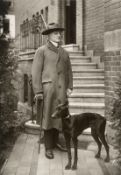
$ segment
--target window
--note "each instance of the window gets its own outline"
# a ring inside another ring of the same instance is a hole
[[[43,16],[43,10],[42,8],[41,13]]]
[[[6,14],[6,25],[5,23],[6,27],[6,31],[8,26],[8,30],[11,38],[15,38],[15,15],[9,15],[11,14],[7,15]],[[7,21],[9,21],[9,25],[7,22]]]
[[[47,24],[48,22],[48,7],[46,7],[45,10],[45,20]]]
[[[3,32],[6,34],[10,33],[9,32],[9,26],[10,24],[9,19],[4,19],[3,24]]]

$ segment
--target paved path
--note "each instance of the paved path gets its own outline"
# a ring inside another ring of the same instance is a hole
[[[55,159],[50,160],[44,157],[44,147],[42,143],[41,146],[41,150],[39,156],[38,153],[38,145],[37,140],[38,142],[38,138],[36,135],[22,134],[18,137],[18,138],[8,160],[4,166],[2,170],[2,171],[1,175],[121,175],[121,171],[120,173],[116,166],[115,168],[111,163],[105,163],[103,160],[105,153],[103,150],[102,155],[102,159],[95,159],[94,156],[96,150],[96,146],[95,143],[90,144],[86,149],[78,149],[78,158],[79,156],[78,165],[78,169],[75,171],[69,170],[65,170],[65,166],[67,162],[67,154],[61,152],[57,150],[54,150]],[[73,153],[73,148],[72,150],[72,155]]]

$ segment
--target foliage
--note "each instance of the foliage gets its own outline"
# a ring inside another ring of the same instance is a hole
[[[2,139],[7,133],[10,133],[11,128],[13,128],[17,127],[18,123],[16,122],[18,121],[17,116],[14,112],[16,109],[17,100],[15,88],[14,89],[15,71],[17,66],[17,62],[13,51],[10,47],[10,40],[8,39],[6,31],[4,27],[4,23],[6,19],[6,15],[8,12],[10,4],[10,2],[2,0],[0,0],[0,144]],[[4,137],[4,140],[6,140],[6,137]]]
[[[112,128],[116,130],[115,141],[115,147],[119,152],[119,156],[118,160],[121,167],[121,75],[119,75],[118,81],[116,83],[116,87],[117,87],[115,92],[115,96],[116,96],[114,99],[113,108],[112,115],[112,119],[113,125],[112,123]]]
[[[14,112],[16,109],[17,99],[16,95],[13,81],[15,78],[15,70],[17,66],[17,65],[13,51],[9,49],[9,42],[3,34],[0,38],[0,76],[1,74],[0,79],[0,134],[3,135],[8,132],[10,128],[16,126],[16,118]]]
[[[0,0],[0,15],[5,16],[7,14],[9,6],[10,6],[10,2],[8,1]]]
[[[15,49],[11,48],[11,44],[13,44],[13,40],[11,43],[11,40],[7,37],[9,36],[7,32],[10,32],[7,30],[5,30],[5,25],[6,15],[8,12],[10,6],[10,2],[8,1],[0,0],[0,143],[7,140],[5,136],[10,136],[11,133],[16,133],[15,131],[20,128],[21,124],[25,121],[25,117],[21,114],[17,112],[16,113],[17,107],[17,91],[16,87],[17,73],[17,58],[15,55],[14,50]]]

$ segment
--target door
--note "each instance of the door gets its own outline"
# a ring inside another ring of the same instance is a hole
[[[65,35],[65,43],[68,44],[75,44],[76,42],[76,0],[66,0],[65,7],[65,26],[66,30]]]

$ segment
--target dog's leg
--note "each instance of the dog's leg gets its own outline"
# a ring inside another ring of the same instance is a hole
[[[71,152],[71,136],[64,134],[65,139],[66,143],[67,150],[68,158],[68,162],[66,166],[65,165],[65,169],[71,169],[71,159],[72,161]]]
[[[99,137],[105,148],[106,152],[107,156],[106,154],[105,162],[109,162],[110,160],[109,151],[109,147],[106,141],[104,133],[100,133]]]
[[[105,136],[105,130],[106,124],[106,120],[103,120],[100,126],[99,133],[99,137],[101,141],[105,148],[106,152],[107,156],[106,154],[105,162],[109,162],[110,160],[109,151],[109,147],[106,141]]]
[[[102,144],[99,139],[98,136],[97,132],[96,131],[96,130],[91,128],[91,132],[92,136],[96,142],[98,146],[98,151],[96,155],[95,156],[96,158],[100,158],[101,150]]]
[[[74,146],[74,161],[72,166],[72,170],[73,170],[77,169],[77,165],[78,155],[77,156],[78,152],[77,154],[78,148],[78,142],[77,137],[72,137],[73,142]]]

